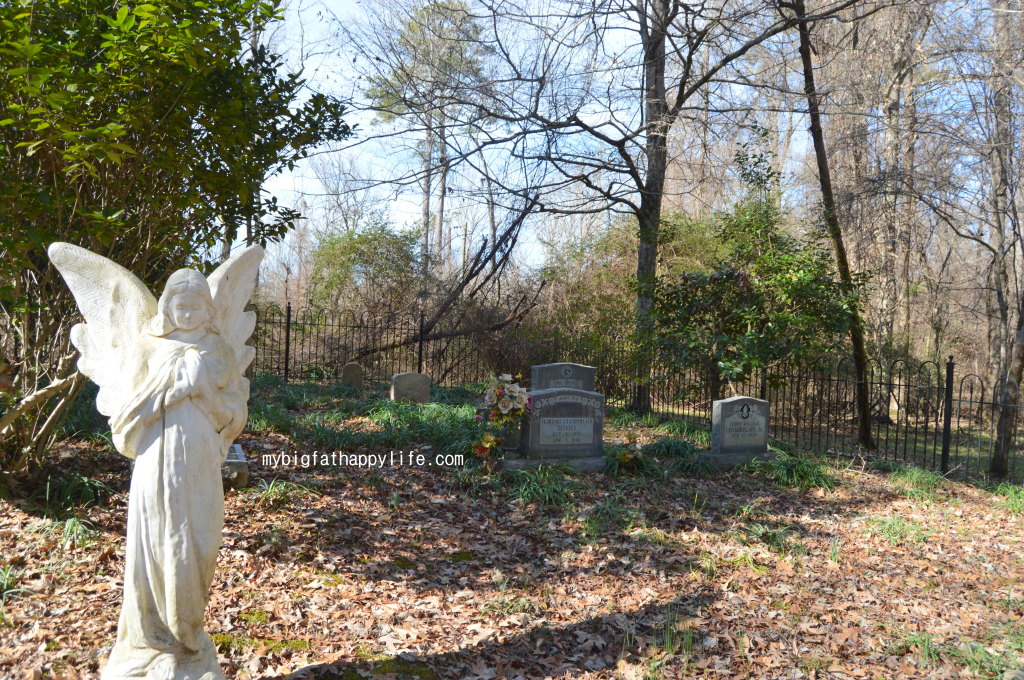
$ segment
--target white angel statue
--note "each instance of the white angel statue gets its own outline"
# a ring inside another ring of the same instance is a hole
[[[124,594],[116,643],[101,677],[105,680],[144,678],[155,680],[222,680],[215,647],[202,628],[222,534],[224,505],[220,468],[229,447],[246,423],[249,385],[242,373],[255,355],[254,348],[244,345],[254,329],[255,313],[243,311],[253,291],[264,250],[252,246],[219,266],[208,280],[195,270],[181,269],[171,275],[158,302],[131,272],[103,257],[68,243],[53,243],[47,252],[71,290],[86,322],[72,328],[71,340],[81,354],[78,369],[100,386],[97,409],[108,418],[118,452],[135,461],[129,494]]]

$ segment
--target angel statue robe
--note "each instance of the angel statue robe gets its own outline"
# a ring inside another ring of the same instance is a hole
[[[108,418],[117,451],[135,461],[129,494],[123,603],[116,642],[102,674],[103,680],[222,680],[215,649],[202,627],[221,538],[224,502],[220,468],[232,440],[242,431],[247,415],[248,381],[241,375],[256,351],[245,344],[255,326],[255,313],[244,309],[254,290],[263,249],[252,245],[218,266],[208,279],[188,268],[170,274],[159,302],[132,272],[102,256],[68,243],[54,243],[47,249],[51,260],[68,284],[85,321],[71,328],[71,341],[81,354],[76,367],[98,385],[97,409]]]
[[[124,596],[116,643],[104,672],[103,680],[138,677],[204,677],[221,678],[216,662],[216,651],[203,629],[204,613],[220,544],[223,521],[223,493],[220,468],[234,432],[225,432],[245,408],[234,352],[215,332],[208,332],[193,345],[163,337],[143,336],[138,345],[142,382],[110,422],[119,449],[137,452],[129,497]]]

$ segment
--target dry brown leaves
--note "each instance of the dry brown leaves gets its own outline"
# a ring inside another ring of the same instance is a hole
[[[306,669],[296,677],[451,678],[969,678],[967,667],[945,656],[929,660],[905,640],[925,631],[938,643],[975,641],[991,646],[991,631],[1020,621],[1022,609],[1014,594],[1021,572],[1019,521],[982,490],[951,485],[932,501],[911,501],[879,474],[852,470],[841,473],[843,485],[834,493],[781,491],[741,472],[713,479],[631,484],[590,474],[575,510],[551,512],[521,507],[499,495],[469,497],[451,489],[448,471],[416,468],[263,470],[256,463],[256,477],[279,476],[318,492],[294,496],[280,509],[255,511],[253,494],[229,492],[223,546],[207,615],[207,629],[221,647],[223,667],[230,678],[271,678]],[[101,528],[96,542],[66,553],[46,531],[48,523],[23,504],[0,502],[0,565],[12,565],[25,592],[9,596],[0,630],[0,678],[96,678],[113,641],[120,604],[125,500],[121,495],[88,515]],[[615,494],[623,518],[589,539],[583,533],[588,510]],[[789,537],[804,548],[781,553],[749,536],[749,524],[790,528]],[[903,520],[921,531],[893,544],[881,529],[886,518]],[[248,451],[287,450],[285,439],[246,442]],[[126,488],[125,466],[110,462],[107,482]],[[71,443],[65,453],[80,459],[82,445]]]

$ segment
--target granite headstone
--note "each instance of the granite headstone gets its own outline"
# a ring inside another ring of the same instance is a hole
[[[523,427],[522,442],[519,448],[519,457],[506,457],[506,467],[515,468],[535,467],[541,463],[566,465],[580,471],[602,470],[604,466],[603,445],[603,428],[605,408],[604,396],[592,391],[568,388],[549,388],[531,391],[531,410]]]
[[[727,399],[714,401],[712,413],[712,437],[711,462],[717,467],[725,469],[748,463],[756,459],[763,459],[770,456],[767,448],[769,415],[769,402],[751,397],[738,396]]]
[[[589,391],[593,391],[595,382],[595,367],[566,362],[547,364],[531,366],[531,391],[555,388],[568,388]]]

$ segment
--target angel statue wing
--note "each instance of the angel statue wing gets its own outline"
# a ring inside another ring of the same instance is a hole
[[[157,307],[156,299],[139,279],[125,268],[104,257],[72,244],[57,242],[49,246],[48,255],[67,283],[85,320],[71,329],[71,341],[81,354],[77,368],[100,387],[97,402],[98,411],[109,418],[120,410],[121,403],[131,392],[130,385],[122,385],[129,372],[121,370],[129,347],[140,335],[144,324],[155,315]]]
[[[214,304],[216,318],[215,323],[222,337],[235,352],[239,371],[243,373],[255,355],[255,349],[245,344],[255,328],[256,313],[244,309],[253,293],[256,286],[259,267],[265,251],[259,246],[251,246],[221,264],[207,279]]]

